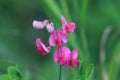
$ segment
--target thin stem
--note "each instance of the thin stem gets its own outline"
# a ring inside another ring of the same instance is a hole
[[[102,80],[109,80],[108,74],[105,63],[106,57],[106,56],[105,52],[106,54],[105,50],[105,46],[109,35],[112,30],[112,27],[110,26],[108,27],[104,30],[103,35],[101,39],[100,48],[100,62],[102,66],[101,65],[102,71]]]
[[[60,64],[59,75],[59,80],[61,80],[61,78],[62,66]]]

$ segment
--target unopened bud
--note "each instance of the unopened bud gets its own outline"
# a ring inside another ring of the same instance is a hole
[[[46,26],[46,28],[49,33],[52,33],[54,30],[54,24],[52,23],[48,23]]]

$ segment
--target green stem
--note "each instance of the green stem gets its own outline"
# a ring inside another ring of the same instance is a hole
[[[107,69],[106,64],[105,66],[106,57],[106,53],[105,49],[106,51],[105,47],[106,49],[105,45],[107,41],[108,37],[109,36],[111,31],[112,31],[112,27],[110,26],[108,27],[104,30],[103,35],[101,39],[100,46],[100,62],[102,66],[101,65],[102,73],[102,80],[109,80]]]
[[[59,76],[59,80],[61,80],[61,78],[62,66],[60,64]]]

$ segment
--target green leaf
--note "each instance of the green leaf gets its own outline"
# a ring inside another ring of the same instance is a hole
[[[114,49],[112,53],[112,57],[111,57],[108,68],[109,78],[111,80],[116,80],[117,76],[118,72],[119,74],[120,66],[120,57],[119,59],[120,53],[120,42],[118,42]]]
[[[0,75],[0,80],[12,80],[10,76],[6,74],[2,74],[4,75]]]
[[[79,70],[76,68],[70,68],[71,70],[71,72],[73,76],[72,80],[80,80]]]
[[[19,75],[22,79],[23,80],[29,80],[29,74],[27,70],[22,66],[18,65],[20,66],[17,65],[16,69],[17,67],[17,71]]]
[[[92,63],[85,71],[82,76],[82,79],[80,80],[92,80],[92,76],[94,71],[94,65]]]
[[[16,67],[12,66],[9,66],[7,72],[9,73],[7,74],[13,77],[17,75],[17,71]]]
[[[9,76],[13,77],[11,78],[17,80],[22,80],[22,78],[19,73],[17,67],[18,66],[9,66],[7,71]]]
[[[26,69],[21,66],[15,65],[17,66],[9,66],[7,70],[7,73],[5,74],[1,74],[0,76],[0,80],[29,80],[28,76],[29,78],[28,74],[29,73],[25,70]]]
[[[81,28],[81,34],[80,32],[81,37],[80,35],[82,43],[83,44],[81,44],[83,49],[82,49],[85,54],[86,57],[89,62],[91,62],[90,54],[89,50],[87,37],[85,31],[85,29]]]

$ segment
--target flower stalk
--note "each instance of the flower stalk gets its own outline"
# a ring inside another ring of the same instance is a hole
[[[61,76],[62,70],[62,66],[60,64],[59,73],[59,80],[61,80]]]

